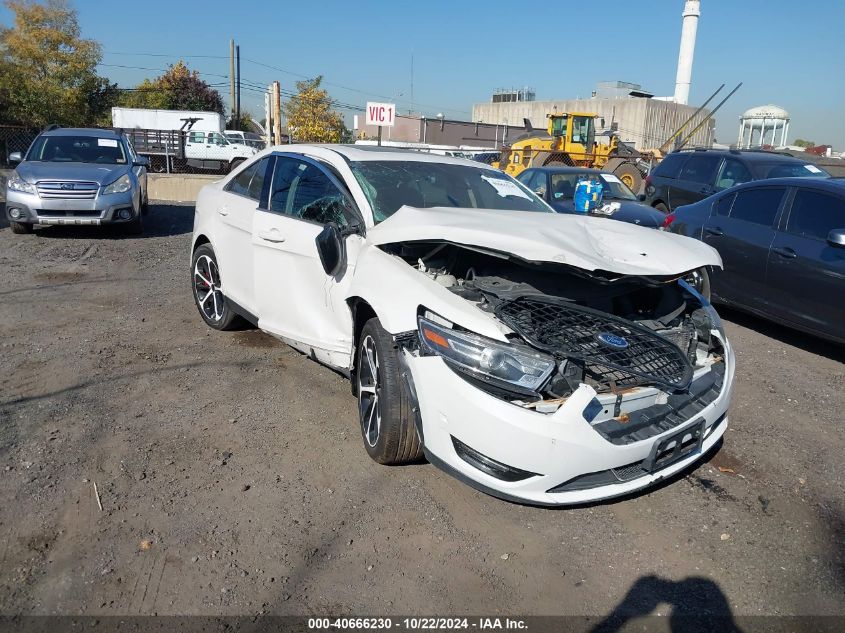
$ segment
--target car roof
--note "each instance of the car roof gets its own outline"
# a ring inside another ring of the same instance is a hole
[[[56,128],[42,133],[44,136],[86,136],[102,138],[110,138],[119,139],[121,134],[112,129],[102,128]]]
[[[709,149],[694,149],[677,151],[667,154],[666,158],[671,156],[680,157],[687,157],[693,155],[713,155],[738,158],[751,162],[799,162],[804,163],[811,162],[799,156],[794,155],[763,150]]]
[[[841,194],[845,194],[845,179],[818,177],[814,178],[806,177],[780,177],[782,178],[761,179],[740,184],[727,191],[760,187],[779,186],[809,188],[820,189]]]
[[[332,151],[351,162],[382,161],[406,161],[461,165],[487,169],[501,173],[503,172],[479,162],[468,159],[399,148],[364,145],[326,144],[296,144],[294,145],[278,145],[270,148],[273,152],[296,153],[308,154],[310,150],[319,149]]]

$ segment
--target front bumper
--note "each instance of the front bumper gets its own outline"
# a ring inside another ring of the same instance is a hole
[[[62,199],[58,198],[44,199],[35,194],[29,194],[7,189],[5,211],[7,219],[13,222],[48,225],[90,225],[113,224],[133,221],[140,212],[140,197],[135,189],[126,192],[106,195],[98,192],[94,199]],[[131,217],[123,219],[118,216],[119,212],[125,209],[131,210]],[[15,208],[19,211],[19,217],[13,217],[12,213]]]
[[[624,495],[652,485],[682,470],[702,457],[725,434],[735,368],[734,355],[728,342],[724,341],[724,356],[719,389],[709,388],[707,398],[676,410],[691,414],[688,419],[664,418],[649,432],[638,432],[623,440],[600,431],[602,424],[596,421],[619,415],[614,409],[615,397],[610,394],[597,397],[592,387],[582,385],[555,413],[541,413],[504,401],[485,392],[460,377],[437,356],[416,356],[405,349],[403,359],[409,372],[419,409],[418,420],[427,456],[431,462],[481,490],[502,498],[539,505],[564,505],[590,502]],[[456,447],[462,444],[500,464],[531,474],[518,481],[506,481],[472,465],[458,454]],[[634,420],[639,412],[651,411],[665,401],[665,395],[652,388],[627,390],[618,406]],[[683,438],[690,441],[694,426],[701,438],[681,456],[664,467],[655,466],[654,451],[668,442],[680,431]],[[590,422],[585,417],[585,411],[595,410],[597,400],[605,410]],[[711,369],[696,371],[694,382],[707,383]]]

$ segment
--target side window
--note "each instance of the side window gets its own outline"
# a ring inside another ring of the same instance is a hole
[[[303,163],[306,168],[300,172],[293,191],[293,202],[291,206],[291,215],[306,220],[322,224],[335,221],[341,227],[346,226],[347,222],[344,212],[345,204],[345,197],[341,192],[329,179],[324,172],[312,165]]]
[[[530,182],[526,186],[539,195],[545,195],[547,187],[547,173],[540,171],[536,171],[532,176]]]
[[[752,175],[746,166],[738,160],[727,158],[724,164],[717,179],[716,188],[720,190],[727,189],[742,183],[749,182],[753,179]]]
[[[188,141],[192,143],[205,143],[205,133],[200,131],[191,131],[188,136]]]
[[[663,159],[654,170],[654,175],[669,178],[678,178],[680,171],[689,155],[687,154],[670,154]]]
[[[715,201],[713,206],[716,215],[725,217],[730,215],[731,208],[736,195],[737,194],[729,194],[722,197]]]
[[[824,193],[803,189],[799,189],[794,198],[786,229],[790,233],[802,236],[826,240],[831,230],[845,228],[845,200]]]
[[[533,178],[535,174],[534,170],[523,170],[520,174],[516,176],[516,179],[526,186],[530,188],[530,182]]]
[[[270,210],[298,218],[322,224],[334,222],[343,227],[349,223],[345,214],[346,200],[342,193],[320,169],[308,163],[290,158],[279,157],[276,161],[270,197]]]
[[[721,159],[719,156],[709,155],[697,155],[693,154],[687,161],[681,170],[679,177],[681,180],[685,180],[697,183],[706,184],[713,182],[716,170]]]
[[[767,226],[773,225],[786,189],[781,187],[765,187],[767,188],[748,189],[738,192],[730,212],[731,219],[742,220],[756,224]]]
[[[258,162],[257,170],[255,172],[250,182],[247,195],[251,198],[260,201],[265,179],[269,158],[267,157]]]
[[[262,160],[260,163],[256,163],[248,167],[231,180],[226,186],[226,191],[243,196],[252,197],[250,194],[250,184],[258,169],[259,164],[267,165]]]

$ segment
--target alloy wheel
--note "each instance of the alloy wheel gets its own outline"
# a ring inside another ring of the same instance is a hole
[[[378,441],[381,425],[380,397],[381,393],[380,371],[378,354],[374,339],[368,335],[362,340],[358,372],[359,413],[363,437],[370,447],[374,447]]]
[[[194,284],[196,301],[203,314],[211,321],[220,321],[224,314],[224,299],[221,289],[219,272],[215,261],[207,255],[202,255],[196,259],[194,270]]]

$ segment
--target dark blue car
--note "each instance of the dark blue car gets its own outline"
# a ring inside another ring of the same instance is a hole
[[[639,202],[633,192],[613,174],[593,169],[570,167],[541,167],[528,169],[518,174],[517,179],[541,197],[559,213],[576,213],[574,203],[574,195],[577,182],[586,176],[599,179],[604,186],[603,197],[608,209],[613,209],[611,213],[591,212],[590,215],[600,216],[653,228],[663,227],[666,219],[665,214]]]
[[[845,344],[845,179],[778,178],[742,184],[690,205],[680,207],[667,217],[670,231],[698,239],[716,248],[723,260],[724,270],[700,271],[702,291],[711,293],[713,301],[731,305],[792,327]]]

